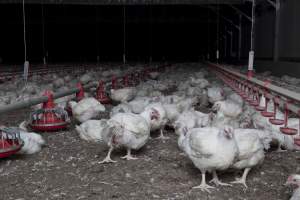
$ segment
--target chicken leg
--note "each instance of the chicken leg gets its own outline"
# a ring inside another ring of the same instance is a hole
[[[169,139],[169,137],[165,137],[163,133],[163,129],[165,129],[164,128],[160,129],[160,136],[156,139],[163,139],[161,140]]]
[[[233,186],[230,184],[224,183],[220,181],[215,170],[213,172],[213,178],[210,182],[211,184],[211,182],[215,184],[217,186],[221,185],[222,186]]]
[[[241,178],[237,178],[235,179],[237,180],[230,183],[237,184],[242,184],[246,187],[244,188],[248,188],[248,187],[246,183],[246,179],[248,174],[251,169],[252,168],[245,168],[243,174]]]
[[[127,155],[126,155],[120,158],[123,158],[121,159],[132,160],[137,160],[138,158],[132,156],[131,153],[131,149],[127,149]]]
[[[105,158],[105,159],[100,162],[99,163],[99,164],[108,163],[113,163],[118,162],[111,159],[111,154],[113,150],[113,147],[111,146],[106,157]]]
[[[205,192],[211,193],[209,189],[211,189],[216,188],[207,184],[206,183],[205,175],[205,171],[201,171],[202,175],[202,180],[200,185],[198,186],[193,187],[193,189],[201,189],[203,191],[207,191]]]

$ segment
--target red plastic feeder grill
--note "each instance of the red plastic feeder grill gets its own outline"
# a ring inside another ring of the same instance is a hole
[[[63,109],[59,107],[55,108],[54,100],[53,99],[53,95],[50,91],[46,91],[44,95],[48,97],[48,101],[44,103],[43,104],[42,109],[39,109],[30,114],[30,122],[29,124],[32,129],[36,131],[56,131],[61,130],[67,128],[68,125],[70,120],[69,121],[68,113]]]
[[[261,115],[265,117],[274,117],[275,116],[275,112],[272,112],[268,111],[268,104],[270,100],[267,98],[266,99],[266,103],[265,110],[261,112]]]
[[[300,136],[296,136],[294,139],[294,144],[297,144],[295,145],[300,146]]]
[[[107,104],[111,103],[111,102],[110,98],[106,95],[104,87],[104,85],[103,81],[99,81],[99,83],[96,94],[96,98],[99,102],[103,104]]]
[[[0,158],[3,158],[8,157],[18,152],[22,147],[24,143],[23,142],[20,137],[19,131],[9,128],[0,128]]]
[[[258,111],[264,111],[267,105],[267,103],[266,98],[265,101],[265,105],[263,106],[260,105],[260,100],[261,102],[262,98],[265,98],[264,95],[263,95],[259,98],[259,103],[257,107],[256,105],[255,109]]]
[[[111,85],[112,90],[113,89],[117,89],[117,79],[114,75],[112,78]]]
[[[84,89],[81,83],[80,82],[76,84],[78,85],[76,85],[79,90],[76,94],[76,102],[77,102],[81,101],[84,97]],[[73,114],[72,115],[72,110],[70,106],[68,104],[65,109],[67,111],[68,115],[68,116],[72,116]]]
[[[269,121],[271,124],[278,125],[282,125],[284,124],[284,120],[282,119],[277,119],[276,116],[279,104],[278,105],[277,98],[275,98],[274,101],[274,116],[271,120],[270,118]]]
[[[285,105],[285,110],[284,123],[284,127],[281,127],[280,130],[283,134],[290,135],[296,135],[298,132],[298,130],[293,128],[289,128],[288,125],[288,119],[289,111],[287,103]]]
[[[123,85],[124,87],[128,87],[129,85],[129,80],[128,75],[125,75],[123,78]]]

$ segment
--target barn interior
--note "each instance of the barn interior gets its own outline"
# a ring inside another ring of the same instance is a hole
[[[300,157],[298,152],[300,148],[300,44],[299,36],[300,2],[295,0],[93,0],[0,0],[0,175],[1,199],[208,199],[248,199],[300,199]]]

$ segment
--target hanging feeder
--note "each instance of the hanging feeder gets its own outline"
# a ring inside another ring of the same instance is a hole
[[[249,102],[250,105],[255,107],[259,105],[259,93],[258,88],[253,88],[253,97],[252,101]]]
[[[293,128],[289,128],[288,125],[288,118],[289,112],[288,105],[289,104],[285,103],[285,107],[284,122],[284,127],[281,127],[280,130],[283,134],[290,135],[296,135],[298,132],[298,130]]]
[[[270,99],[268,98],[266,98],[266,103],[265,110],[261,112],[261,115],[265,117],[274,117],[275,116],[275,112],[274,111],[272,112],[273,111],[268,111],[268,107],[270,102]]]
[[[299,119],[299,124],[298,131],[298,135],[294,137],[294,144],[297,144],[295,145],[300,146],[300,118]],[[298,115],[300,117],[300,112],[299,110]]]
[[[278,101],[279,97],[275,98],[274,99],[274,117],[270,119],[269,120],[270,123],[276,125],[283,125],[285,121],[283,120],[285,119],[281,119],[277,118],[278,108],[279,110],[278,106],[279,108],[279,103]]]
[[[105,92],[104,85],[103,81],[99,81],[98,87],[96,93],[96,98],[99,102],[103,104],[107,104],[111,103],[111,100],[110,99]]]
[[[259,105],[254,108],[258,111],[264,111],[267,105],[267,102],[264,94],[263,94],[260,96]]]
[[[81,83],[79,83],[81,82],[77,83],[76,87],[80,90],[76,93],[76,100],[77,102],[81,101],[84,97],[84,89]]]
[[[47,102],[43,103],[42,109],[39,109],[30,114],[30,121],[29,125],[33,130],[38,131],[56,131],[61,130],[67,128],[69,121],[68,113],[63,109],[59,107],[55,108],[54,100],[53,99],[53,95],[50,91],[46,91],[44,95],[48,97],[48,98]]]
[[[18,152],[22,147],[24,143],[22,140],[21,140],[19,131],[9,128],[0,128],[0,158],[3,158],[8,157]]]
[[[123,78],[123,85],[124,87],[128,87],[129,85],[129,79],[127,73]]]
[[[117,80],[116,76],[113,75],[111,83],[111,88],[113,89],[117,89]]]

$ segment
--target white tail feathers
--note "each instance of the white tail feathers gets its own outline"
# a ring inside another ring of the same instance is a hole
[[[260,130],[256,130],[257,133],[263,145],[265,150],[268,150],[270,148],[270,144],[272,141],[272,133],[268,132],[270,131]]]
[[[45,141],[42,137],[42,136],[36,133],[30,132],[26,132],[21,130],[20,132],[20,136],[23,141],[24,141],[24,145],[23,146],[19,152],[21,154],[33,154],[38,152],[41,151],[43,145],[45,145]]]
[[[19,126],[20,129],[27,132],[28,131],[27,127],[28,123],[25,121],[24,121],[20,123]]]

